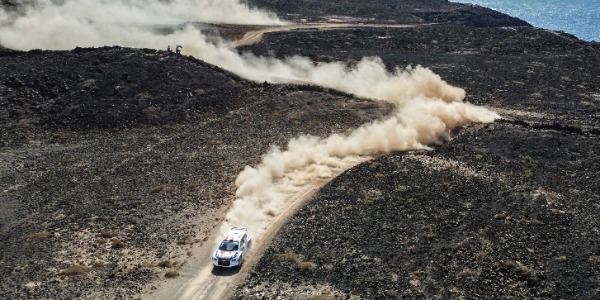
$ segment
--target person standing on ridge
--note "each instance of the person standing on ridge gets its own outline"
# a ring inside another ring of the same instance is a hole
[[[182,47],[181,45],[177,45],[176,48],[176,53],[179,54],[180,54]]]
[[[168,45],[167,50],[167,52],[172,52],[170,45]]]

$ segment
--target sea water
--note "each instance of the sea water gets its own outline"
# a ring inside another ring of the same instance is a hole
[[[600,42],[600,0],[452,0],[450,2],[469,3],[487,7],[523,20],[537,27],[553,30],[563,31],[574,35],[583,40]]]

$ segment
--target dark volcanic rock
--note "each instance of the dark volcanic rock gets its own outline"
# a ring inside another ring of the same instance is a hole
[[[306,55],[318,61],[342,60],[351,65],[364,56],[380,56],[389,68],[420,64],[430,68],[451,83],[467,89],[469,101],[499,111],[506,119],[487,126],[472,125],[453,132],[452,139],[428,152],[397,153],[360,165],[331,182],[285,226],[244,284],[236,292],[235,298],[310,297],[328,291],[332,297],[393,298],[557,298],[598,299],[600,273],[598,157],[600,124],[600,46],[564,34],[531,28],[521,21],[485,9],[438,1],[298,2],[254,0],[254,4],[274,10],[290,19],[383,23],[445,23],[409,28],[350,28],[335,30],[300,30],[266,35],[261,43],[240,50],[279,56]],[[256,165],[272,144],[282,145],[303,132],[321,136],[349,130],[390,112],[389,106],[314,87],[252,83],[197,60],[153,50],[109,47],[55,52],[34,50],[26,53],[0,48],[0,259],[0,299],[47,298],[133,298],[147,282],[164,279],[165,265],[180,265],[222,220],[234,197],[234,178],[245,165]],[[228,29],[231,36],[242,36],[235,26]]]
[[[0,102],[5,109],[0,113],[0,237],[2,241],[0,255],[0,299],[42,298],[130,298],[148,283],[163,277],[166,270],[159,265],[166,260],[175,268],[189,258],[195,246],[203,243],[221,221],[225,210],[234,199],[235,177],[245,165],[255,165],[272,145],[284,145],[292,138],[304,133],[325,136],[333,132],[342,132],[389,113],[391,109],[389,105],[356,99],[342,93],[309,86],[256,84],[194,59],[151,50],[111,47],[57,52],[37,51],[24,52],[3,51],[0,60]]]
[[[380,56],[390,69],[419,64],[430,68],[450,82],[467,90],[467,101],[495,109],[506,118],[487,126],[469,126],[453,133],[453,139],[429,152],[396,153],[355,167],[328,184],[282,229],[247,280],[236,292],[235,299],[332,297],[342,299],[354,296],[366,299],[398,298],[535,299],[597,299],[600,291],[599,234],[600,187],[594,175],[600,173],[599,149],[600,53],[596,43],[583,42],[569,35],[528,27],[490,28],[445,24],[407,28],[352,28],[340,30],[306,30],[268,34],[261,43],[243,49],[261,54],[271,53],[280,57],[302,54],[319,61],[343,60],[352,65],[365,56]],[[429,16],[442,15],[449,12],[434,12]]]
[[[529,24],[519,19],[482,7],[453,3],[442,0],[404,0],[384,1],[378,0],[356,1],[315,1],[256,0],[248,1],[259,7],[274,11],[284,19],[290,19],[294,21],[329,21],[346,22],[414,24],[425,23],[448,23],[487,27],[496,26],[529,26]]]
[[[600,209],[600,185],[594,176],[600,172],[600,137],[553,130],[530,131],[508,123],[488,125],[477,131],[464,132],[451,142],[432,151],[390,155],[358,166],[332,181],[282,229],[251,276],[237,294],[238,299],[253,299],[264,289],[258,284],[285,283],[309,286],[331,286],[343,296],[353,295],[368,299],[385,298],[391,294],[404,298],[459,298],[548,299],[563,298],[594,299],[598,297],[600,269],[598,258],[600,238],[596,232],[600,223],[596,217]],[[309,272],[300,270],[297,263],[277,260],[284,253],[296,253],[303,261],[316,263],[316,268]],[[281,295],[285,290],[271,290],[272,295]]]

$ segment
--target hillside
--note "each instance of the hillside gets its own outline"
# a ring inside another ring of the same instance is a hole
[[[496,109],[505,119],[491,125],[466,127],[455,133],[451,141],[430,151],[394,154],[380,157],[346,172],[327,185],[295,216],[283,227],[245,283],[237,289],[234,299],[270,299],[280,297],[299,299],[467,298],[542,299],[574,298],[596,299],[600,290],[599,229],[600,192],[595,173],[600,173],[599,148],[600,54],[598,44],[583,42],[571,36],[528,27],[475,27],[462,24],[445,24],[401,29],[362,28],[353,30],[284,32],[270,34],[259,44],[243,48],[256,53],[271,53],[282,58],[299,52],[319,61],[355,61],[364,56],[380,56],[388,66],[422,65],[432,69],[453,84],[467,89],[467,101]]]
[[[3,243],[0,271],[4,279],[0,287],[1,298],[49,297],[54,298],[89,297],[100,290],[109,297],[129,297],[138,293],[150,282],[161,279],[167,271],[175,269],[194,256],[195,247],[204,243],[234,199],[233,181],[243,166],[255,164],[271,145],[281,145],[302,133],[325,135],[333,131],[341,132],[388,113],[391,107],[365,100],[357,100],[341,93],[313,87],[255,84],[195,59],[154,50],[109,47],[55,52],[38,51],[22,52],[5,51],[0,58],[0,101],[5,109],[2,113],[1,176],[2,187],[0,224]],[[98,290],[98,284],[111,288]]]
[[[600,44],[581,41],[570,35],[538,29],[522,21],[487,9],[440,1],[297,1],[253,0],[249,3],[292,21],[345,22],[360,24],[411,24],[415,27],[354,27],[331,29],[300,29],[265,34],[259,42],[236,50],[281,58],[300,55],[317,62],[343,61],[353,67],[363,56],[379,56],[389,69],[420,65],[431,69],[452,85],[466,89],[467,101],[496,111],[505,118],[489,125],[467,125],[453,131],[444,143],[433,145],[431,150],[385,154],[352,168],[327,184],[314,198],[284,225],[253,270],[232,293],[234,299],[457,298],[555,299],[559,298],[598,299],[600,287],[599,185],[596,178],[600,171]],[[245,166],[255,166],[273,145],[282,146],[302,133],[325,137],[333,133],[347,133],[364,124],[387,116],[395,109],[392,105],[314,86],[254,82],[193,57],[153,49],[106,46],[57,51],[0,49],[0,196],[0,298],[113,299],[151,298],[155,289],[199,256],[200,247],[207,245],[236,198],[234,181]],[[261,26],[204,24],[236,39]],[[18,10],[17,1],[3,0],[3,6]]]

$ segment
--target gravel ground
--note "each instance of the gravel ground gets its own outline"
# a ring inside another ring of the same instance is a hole
[[[333,180],[284,226],[244,284],[237,289],[234,299],[378,299],[389,298],[428,299],[432,298],[471,299],[597,299],[600,295],[600,227],[597,218],[600,208],[600,193],[597,176],[600,172],[599,152],[600,48],[598,43],[583,42],[570,35],[538,29],[528,26],[510,27],[466,26],[462,24],[444,24],[406,28],[351,28],[343,30],[303,30],[267,34],[261,43],[242,49],[258,53],[271,53],[280,57],[301,53],[319,61],[343,60],[352,63],[364,56],[380,56],[390,69],[419,64],[430,68],[452,84],[467,89],[467,100],[497,111],[506,118],[491,125],[467,126],[453,133],[453,139],[429,151],[391,154],[357,166]]]
[[[62,299],[99,297],[130,298],[140,292],[147,284],[163,278],[168,271],[175,271],[188,260],[219,224],[234,199],[234,179],[245,165],[255,165],[271,145],[283,145],[291,138],[303,133],[325,136],[333,132],[342,132],[389,113],[391,106],[352,98],[341,93],[310,87],[261,85],[245,81],[229,73],[191,58],[167,55],[161,51],[112,48],[80,49],[69,52],[4,52],[0,59],[0,101],[5,109],[2,113],[2,142],[0,146],[0,197],[3,211],[0,217],[2,248],[0,259],[0,298],[49,298]]]
[[[355,167],[328,184],[313,200],[285,225],[255,269],[235,293],[235,299],[422,298],[487,298],[598,299],[600,260],[598,214],[600,202],[597,179],[600,123],[600,46],[563,34],[532,28],[525,23],[485,9],[451,4],[445,1],[394,1],[390,3],[353,1],[323,3],[252,0],[254,4],[298,20],[334,20],[382,23],[445,24],[391,29],[300,30],[266,35],[262,42],[239,50],[284,57],[299,54],[321,61],[341,60],[353,64],[362,56],[380,56],[389,68],[420,64],[430,68],[452,84],[467,89],[468,101],[495,109],[507,119],[487,126],[468,126],[454,132],[451,140],[426,152],[395,153]],[[253,83],[189,57],[177,56],[154,50],[108,47],[67,51],[43,51],[17,52],[0,48],[0,228],[0,299],[136,298],[138,293],[177,271],[221,221],[234,198],[233,178],[247,165],[256,165],[271,144],[282,145],[302,132],[322,136],[351,129],[388,114],[392,107],[322,88]],[[249,27],[224,26],[230,36],[240,36]]]

